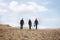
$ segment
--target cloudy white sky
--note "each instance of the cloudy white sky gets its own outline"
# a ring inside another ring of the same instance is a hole
[[[28,20],[31,19],[33,24],[34,21],[36,17],[37,18],[39,22],[39,28],[59,28],[60,26],[60,0],[0,0],[0,24],[8,24],[12,26],[19,26],[19,19],[20,21],[23,17],[25,23],[24,26],[28,26]]]

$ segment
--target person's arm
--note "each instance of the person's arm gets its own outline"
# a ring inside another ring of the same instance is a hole
[[[40,23],[38,22],[37,20],[38,24]]]
[[[24,20],[23,23],[24,25]]]

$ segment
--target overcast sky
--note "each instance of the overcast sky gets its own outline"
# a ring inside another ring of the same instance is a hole
[[[28,26],[28,20],[31,19],[33,24],[34,21],[36,17],[37,18],[39,22],[39,28],[59,28],[60,26],[60,0],[0,0],[0,24],[8,24],[12,26],[19,26],[19,22],[23,17],[25,24],[24,26]]]

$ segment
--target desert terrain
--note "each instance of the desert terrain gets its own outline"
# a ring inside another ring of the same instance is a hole
[[[39,30],[31,29],[33,30],[26,29],[20,30],[22,29],[12,27],[9,25],[4,25],[0,24],[0,40],[60,40],[60,28],[52,29],[37,29]]]

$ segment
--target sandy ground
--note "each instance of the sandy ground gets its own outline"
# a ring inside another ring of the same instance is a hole
[[[22,30],[18,28],[14,28],[8,25],[1,25],[0,23],[0,40],[60,40],[60,28],[56,29],[45,29],[35,30],[31,29],[33,30],[24,29]]]

